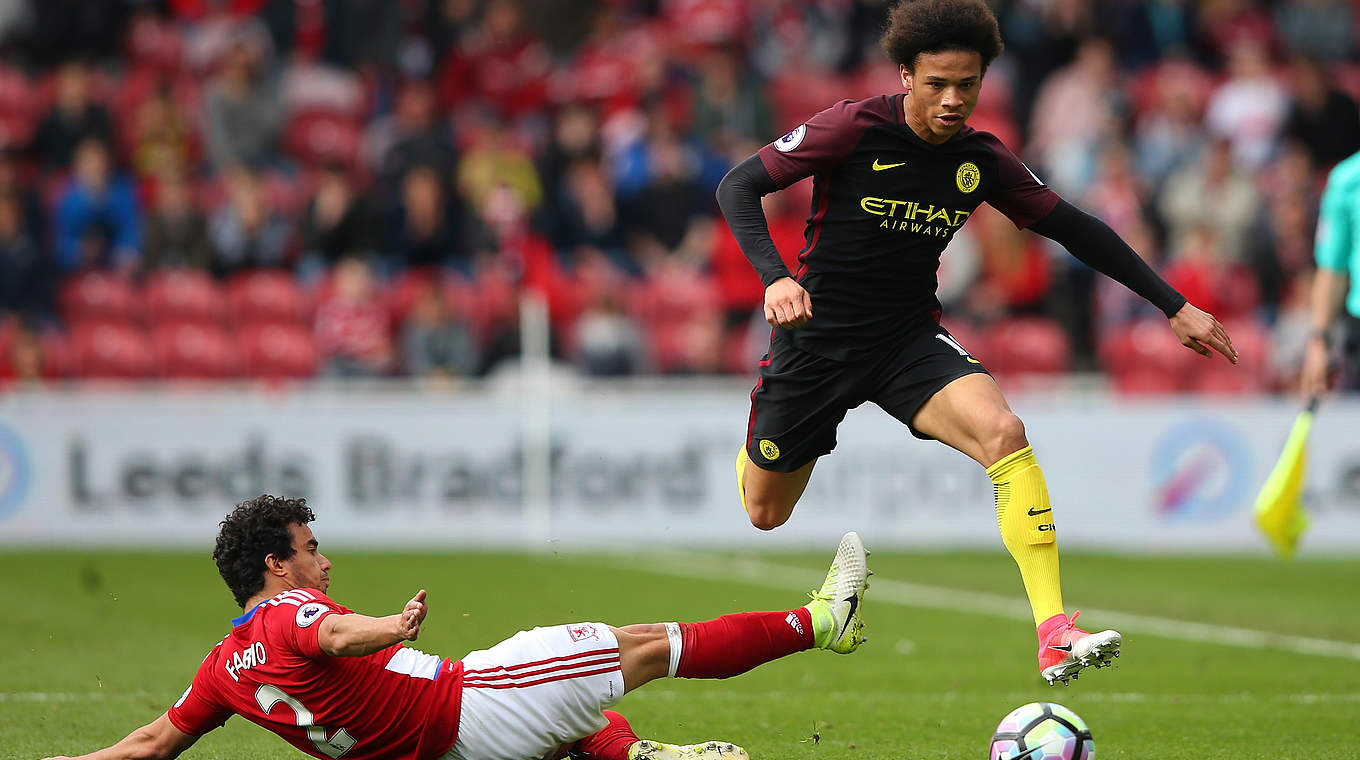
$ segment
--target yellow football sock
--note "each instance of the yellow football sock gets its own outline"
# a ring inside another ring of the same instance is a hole
[[[995,488],[997,519],[1003,542],[1018,566],[1032,609],[1036,626],[1054,615],[1064,613],[1060,585],[1059,562],[1051,503],[1043,475],[1036,461],[1031,447],[1026,447],[1000,460],[987,470]]]
[[[749,516],[749,509],[746,503],[746,497],[744,487],[744,474],[746,467],[749,462],[749,457],[745,445],[740,447],[735,464],[736,475],[738,492],[743,509]]]

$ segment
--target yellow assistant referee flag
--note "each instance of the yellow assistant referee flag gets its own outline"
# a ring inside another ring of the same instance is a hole
[[[1315,396],[1298,416],[1287,439],[1281,455],[1258,495],[1255,505],[1255,522],[1278,554],[1286,559],[1292,556],[1302,534],[1308,526],[1308,519],[1301,503],[1307,461],[1307,442],[1318,400]]]

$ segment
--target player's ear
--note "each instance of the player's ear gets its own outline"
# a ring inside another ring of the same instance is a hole
[[[266,573],[270,575],[280,576],[284,575],[286,571],[281,560],[274,554],[271,553],[264,558],[264,562]]]
[[[906,64],[899,64],[899,71],[903,87],[909,92],[911,88],[911,83],[910,78],[912,73]]]

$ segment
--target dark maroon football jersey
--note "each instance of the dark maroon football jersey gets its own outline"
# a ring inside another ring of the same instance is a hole
[[[795,277],[811,294],[813,318],[789,333],[795,347],[843,362],[939,317],[940,306],[935,294],[940,256],[947,243],[981,203],[988,202],[1022,229],[1047,216],[1060,198],[1034,176],[1022,162],[993,135],[965,126],[945,144],[933,145],[921,139],[905,124],[901,94],[838,103],[759,151],[759,158],[780,189],[811,175],[814,181],[812,208]]]

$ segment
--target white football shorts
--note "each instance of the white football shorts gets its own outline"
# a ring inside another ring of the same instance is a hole
[[[445,757],[449,760],[535,760],[604,728],[608,723],[601,711],[617,703],[625,693],[618,643],[611,629],[603,623],[575,623],[523,631],[489,649],[473,651],[461,659],[465,668],[458,739]]]

